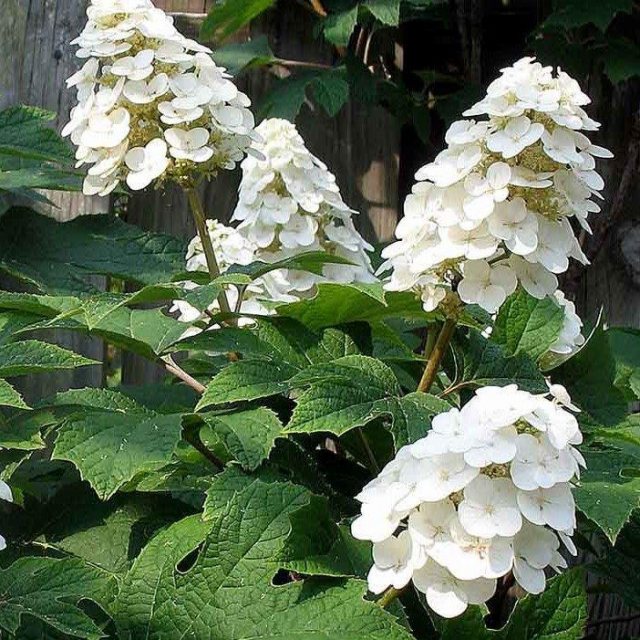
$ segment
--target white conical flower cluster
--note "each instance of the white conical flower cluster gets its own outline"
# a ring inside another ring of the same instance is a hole
[[[159,179],[194,180],[203,175],[211,176],[220,168],[230,169],[242,159],[253,135],[254,120],[249,108],[251,100],[237,89],[224,69],[214,63],[207,48],[181,35],[173,25],[173,20],[149,0],[92,0],[87,12],[88,22],[82,33],[73,43],[80,46],[76,56],[87,61],[66,83],[77,88],[78,105],[73,108],[70,121],[63,131],[77,146],[78,165],[91,164],[83,187],[86,195],[107,195],[124,179],[132,190],[140,190]]]
[[[396,230],[398,241],[384,250],[385,269],[393,268],[388,290],[414,290],[421,296],[426,311],[435,310],[453,289],[464,303],[477,304],[493,314],[520,283],[531,295],[541,299],[554,293],[558,284],[557,275],[566,271],[571,257],[587,263],[570,222],[571,217],[588,232],[587,215],[600,209],[591,196],[599,197],[605,183],[595,169],[595,157],[607,158],[613,156],[607,149],[594,145],[581,131],[596,131],[600,125],[588,117],[582,107],[590,102],[575,80],[560,70],[554,75],[551,67],[544,67],[529,57],[503,70],[501,76],[489,85],[486,97],[466,112],[465,116],[488,115],[486,121],[464,120],[453,123],[445,136],[449,147],[416,173],[417,183],[405,201],[404,216]]]
[[[5,482],[0,480],[0,500],[9,502],[13,502],[13,495],[11,490],[9,486]],[[4,537],[0,534],[0,551],[6,549],[6,542]]]
[[[255,129],[261,140],[252,144],[256,157],[247,157],[242,164],[243,174],[239,195],[239,202],[231,219],[240,221],[238,230],[258,247],[257,257],[266,262],[274,262],[306,251],[323,251],[345,258],[355,266],[328,263],[323,270],[323,277],[308,273],[288,271],[283,274],[286,279],[285,292],[294,294],[309,291],[316,283],[325,280],[347,283],[352,282],[370,282],[375,280],[367,252],[373,249],[356,230],[352,220],[353,211],[343,201],[334,176],[323,162],[310,153],[294,124],[282,119],[267,119]]]
[[[220,271],[223,275],[232,265],[249,265],[257,260],[256,255],[257,247],[243,236],[235,229],[213,220],[207,220],[207,226]],[[273,300],[273,295],[269,292],[275,289],[279,293],[283,283],[279,278],[278,272],[274,271],[251,283],[244,292],[240,312],[250,315],[268,315],[273,312],[260,301],[262,300]],[[186,271],[197,272],[208,272],[208,267],[200,236],[195,236],[189,244],[186,256]],[[184,322],[193,323],[206,319],[206,315],[184,300],[175,300],[171,312],[179,312],[179,319]],[[236,308],[239,292],[235,286],[229,286],[225,288],[231,310]],[[216,299],[207,310],[212,313],[217,313],[221,310]],[[196,289],[198,285],[192,281],[184,284],[186,292]],[[251,318],[240,318],[238,324],[244,326],[252,323]],[[198,329],[194,326],[186,335],[198,333]]]
[[[567,566],[559,550],[561,540],[575,554],[571,539],[576,523],[571,483],[585,462],[575,446],[583,440],[577,420],[568,409],[575,410],[564,387],[552,384],[548,395],[534,395],[512,386],[481,388],[461,410],[455,408],[434,418],[428,436],[404,448],[356,498],[362,503],[360,516],[351,524],[354,537],[372,541],[374,564],[368,575],[369,590],[377,594],[392,586],[398,590],[412,581],[434,611],[445,617],[459,616],[469,604],[481,604],[494,594],[496,579],[512,571],[519,584],[529,593],[540,593],[545,588],[545,567],[558,570]]]

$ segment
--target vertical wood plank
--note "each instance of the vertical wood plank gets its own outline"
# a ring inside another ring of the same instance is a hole
[[[12,62],[0,66],[9,72],[0,71],[0,99],[4,106],[19,103],[42,107],[58,113],[54,126],[59,130],[67,120],[75,98],[73,91],[66,90],[65,80],[80,66],[70,42],[81,30],[85,22],[86,1],[74,0],[3,0],[3,20],[0,24],[0,59]],[[103,383],[103,373],[101,365],[66,372],[41,375],[21,381],[21,387],[27,399],[33,400],[70,387],[97,386]],[[48,196],[58,207],[43,207],[41,211],[61,221],[69,220],[81,214],[104,213],[109,212],[109,200],[105,198],[86,198],[80,194],[46,192]],[[57,331],[47,337],[60,345],[102,362],[104,357],[103,341],[68,332]],[[96,278],[95,284],[104,286],[104,278]],[[9,3],[7,12],[4,3]]]

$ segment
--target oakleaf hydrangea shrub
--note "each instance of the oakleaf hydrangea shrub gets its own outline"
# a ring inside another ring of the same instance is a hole
[[[394,640],[487,637],[487,626],[507,626],[496,637],[579,640],[587,630],[585,571],[576,567],[579,545],[608,558],[593,565],[628,602],[637,597],[632,582],[619,577],[633,562],[640,464],[632,405],[637,399],[638,333],[583,320],[558,285],[570,258],[586,261],[574,234],[598,208],[603,185],[594,161],[611,155],[591,141],[598,126],[583,110],[590,100],[567,74],[526,58],[505,69],[481,101],[447,131],[446,149],[420,171],[380,270],[375,274],[372,246],[357,231],[357,215],[340,193],[347,188],[307,145],[294,123],[272,117],[255,126],[249,102],[205,47],[179,34],[170,17],[146,0],[91,0],[86,27],[75,43],[84,66],[69,81],[79,97],[67,127],[90,195],[172,185],[186,193],[198,234],[189,241],[143,231],[113,216],[88,216],[63,224],[16,206],[0,218],[0,270],[26,283],[22,293],[0,291],[0,636],[10,638],[195,639],[301,638]],[[46,341],[49,328],[77,332],[141,357],[166,376],[154,384],[123,385],[112,375],[104,388],[77,388],[36,398],[21,396],[18,376],[95,365],[92,359]],[[237,165],[241,177],[235,209],[210,215],[200,198],[199,183]],[[110,292],[96,290],[93,275],[109,276]]]

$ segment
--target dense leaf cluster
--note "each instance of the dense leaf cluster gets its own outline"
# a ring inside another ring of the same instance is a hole
[[[370,545],[351,539],[347,525],[359,510],[352,497],[400,447],[427,434],[432,416],[464,402],[475,387],[514,383],[532,392],[546,391],[545,375],[566,386],[583,411],[578,417],[588,442],[581,448],[590,465],[576,492],[585,532],[602,530],[605,555],[592,567],[632,604],[638,600],[626,574],[633,559],[634,511],[640,504],[638,423],[627,409],[639,391],[640,337],[636,331],[595,327],[584,349],[564,362],[550,361],[545,354],[561,330],[561,314],[553,301],[538,302],[520,291],[501,309],[489,338],[483,330],[491,320],[478,313],[462,318],[449,356],[431,394],[415,392],[424,362],[419,349],[426,330],[437,328],[439,318],[425,316],[411,295],[384,293],[380,285],[320,285],[314,299],[281,306],[276,316],[259,319],[252,328],[239,329],[231,324],[190,337],[162,308],[180,292],[181,243],[164,236],[142,233],[121,222],[99,217],[60,225],[25,209],[13,209],[4,217],[11,234],[0,269],[25,283],[30,292],[0,294],[0,441],[1,477],[14,488],[15,503],[2,519],[2,531],[11,546],[0,557],[0,626],[10,637],[95,638],[375,638],[420,638],[427,610],[409,597],[387,612],[365,596]],[[170,355],[206,388],[201,394],[173,379],[153,386],[73,390],[27,403],[19,393],[21,375],[92,365],[92,361],[46,341],[53,328],[89,334],[164,365]],[[580,638],[586,621],[583,573],[575,569],[552,581],[544,594],[522,600],[501,632],[487,631],[478,608],[453,621],[432,620],[442,637]],[[205,308],[225,280],[245,284],[265,269],[258,264],[189,294]],[[137,286],[137,292],[105,294],[91,289],[88,278],[97,273]],[[44,269],[42,255],[32,252],[33,229],[47,229],[47,257],[56,269]],[[314,254],[299,266],[314,269],[323,256]]]

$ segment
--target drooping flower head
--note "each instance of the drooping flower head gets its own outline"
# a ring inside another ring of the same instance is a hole
[[[294,124],[282,119],[267,119],[255,129],[261,139],[251,146],[258,154],[246,158],[242,164],[243,174],[239,195],[239,201],[232,219],[240,222],[238,230],[257,246],[259,259],[272,262],[307,251],[323,251],[345,258],[355,265],[327,264],[323,273],[325,279],[340,282],[367,282],[375,280],[367,252],[373,249],[355,229],[352,218],[355,212],[346,205],[342,198],[334,176],[323,162],[310,153]],[[322,278],[313,274],[288,271],[286,275],[289,291],[306,292]]]
[[[599,126],[583,109],[590,101],[573,79],[559,69],[557,73],[527,57],[502,71],[502,75],[489,85],[486,97],[466,112],[464,116],[487,116],[482,120],[463,120],[453,123],[446,134],[447,149],[416,173],[417,183],[405,201],[404,216],[396,230],[397,241],[382,253],[392,271],[388,290],[414,290],[422,298],[425,310],[432,311],[450,297],[478,305],[493,314],[519,284],[539,300],[556,292],[559,275],[567,270],[570,257],[587,262],[574,234],[574,222],[590,232],[587,216],[600,210],[593,197],[599,197],[605,182],[595,170],[595,157],[610,158],[612,153],[592,143],[582,131],[595,131]]]
[[[181,35],[174,26],[172,18],[153,6],[151,0],[92,0],[87,12],[88,22],[80,36],[72,43],[80,46],[76,56],[86,60],[83,68],[67,80],[68,86],[76,87],[78,103],[72,110],[70,122],[63,131],[77,146],[78,165],[90,165],[83,191],[89,195],[107,195],[124,179],[131,189],[139,190],[158,180],[194,181],[197,177],[214,175],[220,168],[233,168],[242,158],[251,141],[254,123],[247,96],[239,92],[224,69],[214,63],[207,48]]]
[[[399,450],[396,457],[356,497],[361,503],[361,514],[351,525],[355,538],[373,541],[373,564],[368,577],[369,589],[377,594],[392,586],[399,589],[412,581],[434,611],[447,618],[459,615],[471,604],[481,604],[493,596],[497,579],[511,571],[522,588],[531,593],[540,593],[545,587],[545,567],[558,570],[567,566],[559,550],[561,540],[571,553],[576,552],[571,539],[575,526],[575,506],[571,487],[585,461],[575,447],[583,439],[566,389],[552,384],[548,395],[533,395],[512,386],[481,388],[461,410],[455,408],[434,417],[429,435]]]

